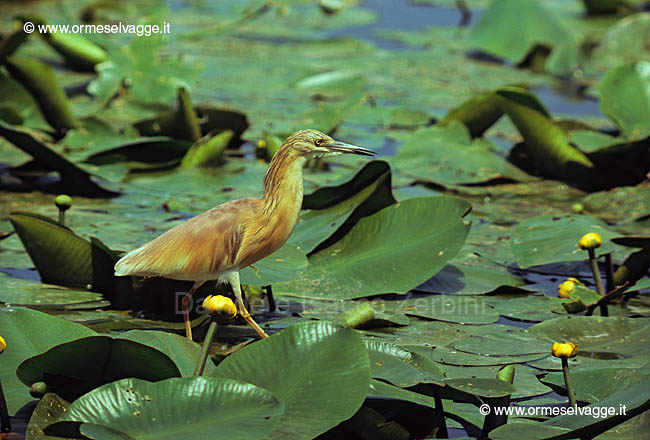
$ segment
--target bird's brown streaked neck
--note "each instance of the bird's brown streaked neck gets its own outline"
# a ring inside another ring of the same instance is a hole
[[[265,175],[263,183],[263,198],[266,211],[273,211],[283,198],[290,198],[291,202],[302,205],[303,187],[302,169],[306,160],[305,156],[299,152],[294,150],[291,145],[285,143],[276,153],[273,158]]]

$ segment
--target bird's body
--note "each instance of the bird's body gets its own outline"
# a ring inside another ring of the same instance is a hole
[[[276,251],[287,241],[297,222],[303,199],[302,169],[307,158],[314,155],[352,153],[369,155],[373,153],[368,150],[334,141],[328,136],[314,130],[303,130],[290,136],[273,158],[265,176],[262,198],[248,198],[230,201],[215,207],[169,230],[150,242],[124,255],[115,265],[115,275],[157,276],[174,279],[195,281],[183,304],[187,334],[191,337],[187,307],[187,302],[196,289],[206,281],[219,280],[231,284],[238,301],[240,312],[250,325],[262,336],[267,336],[254,322],[243,306],[239,283],[239,270],[256,262]]]

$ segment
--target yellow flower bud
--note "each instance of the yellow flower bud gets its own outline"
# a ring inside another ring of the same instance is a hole
[[[237,314],[237,308],[233,301],[229,298],[222,295],[218,295],[214,296],[210,295],[206,297],[203,303],[203,307],[212,315],[229,319],[234,318]]]
[[[257,148],[262,149],[266,148],[267,144],[266,140],[262,139],[260,139],[257,143]]]
[[[569,278],[562,283],[558,285],[558,296],[561,298],[566,298],[571,296],[575,290],[576,286],[576,282],[575,278]]]
[[[579,243],[579,247],[584,250],[595,249],[602,245],[602,239],[599,234],[595,233],[587,233],[580,239]]]
[[[4,351],[6,348],[7,347],[6,342],[3,337],[0,336],[0,353],[4,352]]]
[[[561,343],[555,342],[552,347],[552,356],[560,358],[570,358],[575,357],[579,349],[579,346],[570,342]]]

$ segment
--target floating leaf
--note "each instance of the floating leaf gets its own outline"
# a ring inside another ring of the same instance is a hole
[[[270,337],[249,345],[229,356],[218,365],[214,375],[248,382],[270,390],[285,406],[285,411],[269,439],[292,439],[313,438],[352,416],[360,407],[368,391],[370,371],[368,357],[363,341],[355,330],[337,327],[327,322],[308,322],[296,324]]]
[[[331,246],[311,256],[309,268],[297,279],[273,286],[276,293],[300,297],[350,299],[381,293],[406,292],[425,281],[439,271],[458,251],[464,241],[469,228],[462,220],[470,205],[461,199],[450,197],[430,197],[409,199],[383,209],[377,213],[361,219],[342,239]]]
[[[193,374],[200,351],[200,345],[183,336],[172,333],[162,331],[146,330],[131,330],[126,332],[119,334],[118,338],[137,342],[148,346],[160,351],[169,357],[177,367],[182,376],[191,376]],[[209,375],[213,371],[214,367],[213,362],[207,361],[204,373],[205,375]]]
[[[55,71],[52,67],[36,59],[12,56],[5,59],[5,64],[11,75],[25,87],[34,97],[46,119],[53,127],[61,130],[75,127],[77,123],[70,109],[66,95],[57,80]]]
[[[55,151],[28,131],[18,128],[6,123],[0,119],[0,135],[5,137],[11,143],[33,157],[38,164],[59,173],[68,192],[74,194],[110,196],[114,196],[116,193],[105,190],[100,187],[90,179],[90,173],[71,162],[63,156]]]
[[[274,253],[246,268],[242,269],[240,274],[241,282],[245,284],[261,286],[278,283],[296,278],[307,269],[308,263],[307,258],[301,248],[291,244],[285,244]]]
[[[2,362],[0,362],[0,375],[2,379],[2,384],[10,414],[15,414],[24,404],[34,399],[29,395],[28,388],[18,378],[16,374],[17,367],[26,359],[46,351],[59,344],[96,334],[95,332],[82,325],[69,322],[47,314],[26,308],[0,308],[0,333],[7,343],[7,348],[2,354]]]
[[[370,361],[371,371],[371,377],[389,382],[394,385],[401,387],[406,387],[413,386],[420,383],[435,383],[440,384],[442,380],[442,375],[440,370],[436,364],[426,357],[412,352],[393,344],[378,340],[366,340],[365,342]]]
[[[265,439],[278,422],[283,411],[283,405],[269,391],[247,383],[226,379],[207,377],[170,378],[156,383],[130,378],[107,384],[92,391],[73,402],[57,423],[49,428],[48,432],[63,428],[66,422],[83,422],[79,428],[82,433],[102,434],[98,437],[90,434],[90,438],[121,438],[140,439],[149,437],[159,439],[176,439],[180,436],[201,439],[231,439],[236,438]],[[113,432],[108,437],[106,429]]]
[[[438,126],[447,126],[452,121],[458,121],[463,123],[468,129],[472,137],[479,137],[490,127],[500,119],[504,113],[498,105],[496,97],[492,92],[472,98],[459,106],[451,110],[442,120],[437,123]]]
[[[608,229],[606,224],[594,217],[579,215],[567,217],[559,217],[544,215],[530,219],[519,224],[512,233],[510,245],[519,266],[523,268],[550,263],[565,261],[587,260],[586,252],[578,247],[578,242],[583,235],[590,232],[597,232],[603,240],[603,246],[597,249],[597,254],[602,255],[613,251],[618,247],[609,240],[621,234]]]
[[[0,118],[14,125],[19,125],[35,129],[46,131],[52,130],[52,128],[45,119],[37,103],[32,96],[20,83],[0,72],[0,96],[3,96],[3,101],[0,105]]]
[[[422,128],[410,135],[400,147],[394,159],[389,160],[398,172],[423,181],[445,184],[466,184],[483,182],[494,179],[505,178],[521,181],[527,181],[534,179],[511,164],[501,155],[502,151],[488,141],[481,139],[472,140],[468,128],[458,122],[451,121],[446,127],[436,126],[428,128]]]
[[[100,294],[83,290],[74,290],[63,288],[59,286],[24,280],[10,277],[0,273],[0,302],[17,306],[28,306],[37,309],[64,309],[69,306],[89,308],[96,308],[101,306],[102,295]]]
[[[166,44],[163,34],[153,34],[146,38],[134,37],[128,45],[120,45],[109,51],[107,61],[101,63],[95,68],[99,73],[99,77],[91,82],[88,88],[89,92],[104,102],[111,98],[119,89],[123,80],[129,84],[128,93],[136,102],[169,104],[174,98],[179,87],[188,87],[191,82],[196,79],[200,71],[196,66],[183,63],[176,59],[163,58],[158,53]]]
[[[232,138],[234,133],[228,130],[221,133],[214,135],[209,134],[192,145],[181,161],[180,168],[187,168],[208,166],[217,164],[227,147],[229,142]]]
[[[497,96],[504,98],[499,100],[499,105],[512,121],[525,140],[525,150],[534,161],[534,166],[547,175],[575,182],[583,181],[588,175],[588,170],[594,166],[589,159],[581,152],[569,144],[565,133],[551,118],[543,113],[543,107],[534,96],[524,89],[513,87],[508,87],[496,91]]]
[[[650,13],[644,12],[640,12],[623,18],[615,22],[600,39],[599,45],[595,49],[593,53],[593,60],[602,70],[609,71],[613,67],[645,60],[650,62],[650,55],[645,44],[650,40]],[[622,0],[609,0],[617,3]]]
[[[599,87],[600,107],[602,111],[613,119],[627,138],[633,140],[647,138],[650,134],[650,123],[647,117],[650,112],[650,61],[640,61],[634,64],[628,64],[620,66],[610,71],[602,80]]]
[[[340,238],[352,228],[359,218],[370,215],[395,202],[391,189],[390,168],[386,162],[380,161],[372,161],[367,164],[348,182],[336,186],[322,187],[313,193],[305,197],[302,207],[309,206],[314,208],[302,212],[289,242],[298,245],[309,253],[326,246]]]
[[[9,218],[44,282],[72,287],[91,288],[106,291],[111,287],[114,258],[107,253],[108,249],[97,239],[95,245],[77,235],[66,227],[46,217],[30,213],[15,212],[11,214]]]
[[[548,9],[540,2],[533,0],[494,0],[483,14],[481,19],[471,30],[467,38],[467,44],[514,63],[520,61],[537,44],[546,44],[552,46],[566,40],[571,34],[567,27]]]
[[[90,336],[58,345],[41,354],[28,358],[19,365],[17,371],[18,378],[27,386],[40,381],[45,382],[50,389],[55,389],[60,396],[71,401],[99,386],[119,379],[131,377],[144,379],[150,381],[158,381],[171,377],[180,376],[179,370],[169,357],[156,349],[130,340],[113,338],[106,336]]]

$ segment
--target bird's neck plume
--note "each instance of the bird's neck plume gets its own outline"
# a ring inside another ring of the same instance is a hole
[[[273,210],[281,200],[302,204],[303,188],[302,170],[305,160],[304,156],[295,152],[291,146],[286,144],[276,152],[265,175],[263,185],[264,189],[263,191],[266,208]]]

